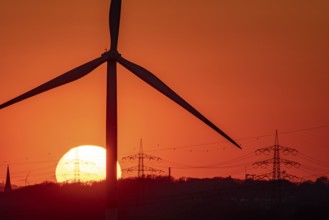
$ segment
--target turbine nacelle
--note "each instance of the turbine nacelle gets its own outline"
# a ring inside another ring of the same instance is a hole
[[[117,97],[116,72],[117,74],[116,64],[119,63],[138,77],[189,112],[237,147],[240,148],[238,144],[209,120],[182,98],[173,90],[152,73],[144,68],[122,57],[117,50],[120,21],[121,7],[121,0],[111,0],[109,22],[110,29],[111,45],[110,50],[104,53],[99,57],[86,63],[51,80],[0,105],[0,109],[2,109],[19,102],[39,94],[79,79],[88,74],[102,64],[106,62],[108,63],[107,69],[108,73],[107,85],[106,134],[106,146],[108,154],[107,161],[107,175],[106,179],[109,185],[108,200],[108,204],[110,209],[109,214],[113,217],[109,219],[117,219],[116,173],[117,149]]]
[[[117,50],[110,50],[105,52],[102,55],[100,55],[108,61],[118,61],[118,60],[121,56],[120,52],[119,54]]]

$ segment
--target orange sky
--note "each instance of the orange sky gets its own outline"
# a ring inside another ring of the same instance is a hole
[[[143,138],[146,153],[164,158],[160,164],[153,163],[149,165],[166,170],[171,165],[174,177],[190,176],[198,177],[229,176],[243,178],[247,167],[247,173],[271,171],[252,170],[250,164],[265,157],[255,157],[252,153],[256,148],[273,145],[275,128],[279,130],[281,145],[293,147],[316,160],[318,164],[328,163],[329,149],[329,40],[329,1],[304,1],[290,0],[282,2],[257,0],[253,2],[224,0],[183,0],[179,1],[123,0],[119,44],[119,51],[128,59],[146,68],[155,74],[241,145],[243,150],[237,149],[193,116],[121,67],[118,68],[119,158],[138,151],[139,138]],[[16,0],[0,2],[0,46],[1,50],[0,71],[0,104],[75,67],[99,56],[109,45],[108,16],[109,0],[62,1]],[[89,144],[105,146],[105,64],[89,75],[80,80],[30,99],[0,111],[0,182],[4,181],[6,163],[11,165],[13,183],[23,185],[26,174],[30,171],[28,182],[35,183],[53,179],[56,163],[65,152],[78,145]],[[315,172],[302,169],[296,171],[292,169],[286,171],[306,178]],[[315,164],[294,156],[285,158],[298,161],[315,169]],[[192,166],[210,165],[208,169],[197,169]],[[328,173],[328,164],[319,173]],[[134,164],[122,164],[123,168]],[[223,168],[215,168],[219,163]],[[231,163],[222,163],[232,159]]]

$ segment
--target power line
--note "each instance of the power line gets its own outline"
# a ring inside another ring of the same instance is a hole
[[[258,175],[250,174],[246,174],[246,178],[250,177],[253,179],[269,179],[273,180],[278,181],[282,179],[296,180],[298,179],[296,176],[289,174],[285,171],[281,170],[281,164],[292,167],[296,167],[296,168],[300,167],[300,163],[282,158],[279,153],[283,153],[296,155],[298,151],[295,149],[289,147],[285,147],[280,145],[279,146],[278,133],[276,130],[275,138],[275,142],[273,146],[266,147],[258,149],[254,152],[257,154],[268,154],[272,152],[273,152],[273,157],[269,159],[264,160],[255,162],[254,161],[253,166],[266,168],[269,164],[272,164],[272,172],[270,173],[262,174]]]
[[[315,159],[305,154],[301,153],[300,152],[298,156],[300,157],[300,158],[310,162],[316,164],[320,166],[324,166],[329,167],[329,163]]]
[[[226,168],[232,168],[236,167],[243,166],[243,164],[237,162],[251,158],[253,153],[250,153],[236,158],[230,159],[232,160],[221,161],[209,164],[203,165],[198,166],[180,163],[175,162],[167,160],[162,160],[173,166],[170,167],[177,169],[203,169]],[[300,152],[297,155],[297,157],[313,165],[314,166],[307,165],[303,165],[299,168],[304,172],[312,172],[312,175],[318,175],[313,173],[325,174],[329,174],[325,167],[329,167],[329,163],[314,158]],[[212,148],[208,148],[205,150],[213,151],[223,149],[218,145],[227,142],[225,141],[220,141],[218,142],[213,142],[197,144],[186,145],[178,146],[166,147],[155,149],[148,150],[147,152],[152,152],[170,150],[174,150],[187,149],[208,146],[217,145]],[[9,162],[9,164],[18,166],[25,165],[38,164],[57,163],[57,160],[48,160],[32,161],[28,161],[28,159],[22,159]],[[278,133],[281,135],[308,131],[327,128],[329,127],[329,125],[322,125],[320,126],[310,127],[284,131]],[[239,141],[245,141],[253,139],[258,140],[262,138],[273,136],[269,134],[263,134],[265,135],[260,135],[236,139]],[[23,171],[14,172],[12,176],[15,179],[19,178],[23,178],[27,171],[23,169]],[[32,178],[38,175],[42,169],[38,168],[36,169],[28,169],[34,174],[30,177]],[[49,173],[53,173],[50,169],[52,169],[55,164],[54,164],[49,169]]]
[[[241,163],[243,160],[251,158],[253,153],[249,153],[239,157],[224,161],[221,161],[209,164],[196,166],[194,165],[180,163],[174,162],[170,160],[163,160],[163,161],[168,163],[172,165],[171,166],[172,168],[183,169],[198,169],[217,168],[228,168],[241,166],[245,166],[247,164],[245,163]],[[239,162],[239,164],[235,164],[238,162]]]
[[[155,152],[160,151],[175,150],[190,149],[188,148],[202,147],[206,146],[217,145],[225,143],[228,143],[228,141],[224,140],[223,141],[213,142],[204,143],[187,145],[175,146],[163,146],[162,148],[154,149],[147,150],[146,152]],[[329,127],[329,125],[320,125],[322,126],[318,126],[303,128],[298,129],[283,131],[278,133],[278,134],[283,135],[294,133],[304,132],[307,131],[320,129],[327,128]],[[273,134],[264,134],[262,135],[252,136],[248,137],[236,138],[236,140],[241,142],[242,141],[254,140],[258,140],[262,138],[269,137],[273,137]],[[159,145],[157,146],[161,146],[163,145]],[[125,155],[129,154],[127,153],[128,154],[123,154]],[[218,150],[220,149],[215,149]]]
[[[136,166],[129,167],[121,170],[124,172],[133,172],[137,171],[139,179],[140,178],[144,178],[145,176],[145,172],[158,173],[162,173],[163,171],[159,169],[154,168],[147,166],[144,165],[144,160],[149,160],[149,161],[153,160],[156,161],[160,161],[161,159],[161,158],[146,154],[143,152],[143,148],[142,139],[140,141],[140,146],[139,153],[137,154],[127,156],[122,158],[122,161],[129,160],[129,161],[138,159],[138,165]]]
[[[280,132],[280,136],[282,134],[286,134],[295,133],[307,131],[320,129],[325,128],[329,128],[329,125],[323,125],[319,126],[312,127],[297,129],[288,131]]]

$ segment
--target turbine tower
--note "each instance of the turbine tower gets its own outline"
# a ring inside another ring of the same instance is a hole
[[[0,109],[2,109],[16,103],[54,88],[58,87],[76,80],[86,75],[105,62],[107,63],[107,81],[106,114],[106,139],[107,161],[106,181],[108,186],[108,216],[112,216],[111,219],[117,219],[117,197],[116,192],[117,178],[116,180],[117,172],[116,166],[117,158],[117,62],[144,81],[191,113],[217,132],[233,144],[240,148],[240,146],[231,138],[188,103],[158,78],[149,71],[142,67],[127,60],[121,56],[118,51],[118,39],[120,22],[121,6],[121,0],[112,0],[111,2],[109,16],[110,42],[110,50],[104,53],[99,57],[57,77],[23,94],[0,105]]]

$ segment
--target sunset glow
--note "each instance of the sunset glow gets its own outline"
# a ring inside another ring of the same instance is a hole
[[[61,158],[56,167],[56,178],[57,182],[81,182],[100,181],[105,179],[106,175],[106,150],[101,147],[88,145],[76,147],[71,149]],[[117,164],[117,178],[121,178],[121,169],[119,164]]]
[[[244,179],[247,173],[265,173],[268,171],[253,168],[252,163],[269,158],[255,155],[255,150],[274,144],[275,130],[278,130],[280,144],[294,148],[302,153],[294,157],[286,157],[302,164],[301,168],[288,172],[305,179],[314,179],[329,172],[320,165],[328,161],[329,99],[329,33],[328,29],[329,17],[328,1],[265,1],[257,0],[252,3],[242,0],[173,1],[169,5],[167,1],[123,0],[122,5],[118,52],[125,58],[142,66],[153,73],[240,145],[242,150],[235,147],[192,115],[121,66],[117,67],[118,161],[123,157],[138,152],[138,140],[143,137],[145,153],[159,157],[164,161],[160,164],[150,164],[156,168],[165,170],[166,175],[169,166],[174,178],[186,177],[209,178],[218,176]],[[0,8],[0,46],[1,50],[0,91],[0,104],[5,102],[33,88],[99,56],[110,49],[109,16],[110,0],[60,1],[38,1],[34,5],[27,1],[4,1]],[[88,75],[74,82],[59,87],[0,110],[0,181],[4,181],[6,176],[6,165],[10,166],[13,184],[20,185],[41,183],[45,181],[70,180],[74,179],[74,167],[69,175],[64,171],[56,177],[54,172],[61,157],[73,147],[88,143],[106,147],[106,65],[103,64]],[[137,166],[135,160],[121,164],[126,167]],[[74,153],[70,160],[74,160]]]

